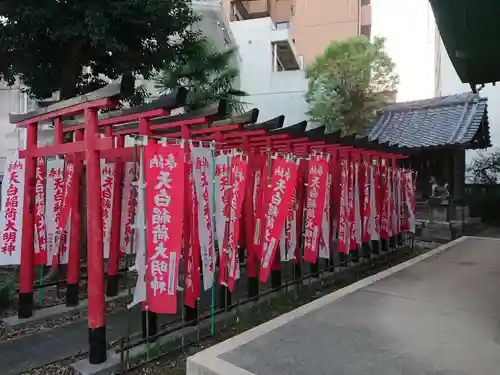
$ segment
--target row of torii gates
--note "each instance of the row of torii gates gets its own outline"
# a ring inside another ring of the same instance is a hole
[[[240,116],[227,118],[225,103],[221,102],[205,109],[181,114],[171,114],[172,110],[182,107],[185,103],[186,92],[182,89],[139,107],[109,112],[99,118],[99,110],[117,108],[122,90],[121,82],[117,82],[89,94],[55,103],[36,111],[25,114],[10,114],[10,122],[21,128],[26,128],[26,149],[19,153],[26,161],[20,277],[18,317],[23,320],[33,315],[34,244],[34,211],[36,158],[63,155],[75,160],[73,189],[81,189],[84,160],[86,165],[85,181],[87,188],[87,222],[88,299],[89,357],[90,363],[102,363],[106,358],[105,284],[102,227],[100,199],[96,199],[95,191],[100,191],[100,158],[116,162],[116,175],[119,182],[123,179],[124,163],[134,160],[134,147],[125,147],[125,135],[158,136],[216,142],[220,147],[239,148],[248,153],[278,152],[283,153],[292,152],[299,156],[306,156],[313,151],[330,153],[333,158],[349,158],[353,160],[376,160],[387,165],[395,165],[399,159],[405,159],[410,152],[415,150],[370,140],[366,137],[351,136],[343,137],[338,133],[325,134],[324,127],[307,130],[305,121],[283,128],[284,115],[261,123],[257,123],[258,110],[254,109]],[[73,306],[78,304],[78,295],[81,239],[80,212],[76,210],[71,216],[69,259],[67,274],[67,304]],[[106,294],[112,296],[118,294],[118,266],[119,260],[121,183],[116,183],[115,187],[112,228]],[[54,141],[52,146],[38,147],[37,136],[40,125],[51,121],[54,127]],[[83,115],[83,121],[67,121],[68,118]],[[73,135],[73,141],[65,142],[67,132]],[[184,238],[184,247],[188,246],[189,239]],[[256,277],[252,282],[258,286]],[[75,200],[80,195],[74,194]]]

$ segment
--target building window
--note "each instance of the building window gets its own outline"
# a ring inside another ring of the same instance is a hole
[[[361,4],[362,6],[366,6],[370,5],[371,1],[369,0],[361,0]]]
[[[369,40],[371,37],[371,25],[362,25],[361,28],[361,35],[364,36],[366,36]]]
[[[279,30],[287,30],[289,27],[289,22],[287,21],[285,22],[277,22],[276,25],[276,29]]]

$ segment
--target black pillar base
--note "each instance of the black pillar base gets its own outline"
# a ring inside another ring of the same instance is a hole
[[[359,252],[357,248],[355,250],[351,250],[350,252],[350,256],[353,263],[358,263],[359,261]]]
[[[316,263],[310,263],[310,276],[318,278],[319,276],[319,267],[318,260],[316,260]]]
[[[259,281],[257,277],[248,277],[247,283],[248,291],[248,297],[251,298],[259,295]]]
[[[384,252],[388,250],[389,248],[389,240],[387,239],[381,239],[381,248],[382,252]]]
[[[33,299],[33,292],[28,292],[30,293],[19,293],[18,312],[18,317],[19,319],[23,319],[30,318],[33,314],[33,308],[34,304]]]
[[[375,254],[379,254],[381,249],[381,242],[378,240],[373,240],[371,241],[371,245],[372,253]]]
[[[117,296],[118,294],[118,283],[119,279],[118,275],[108,275],[107,278],[107,286],[106,295],[109,297]]]
[[[157,333],[157,314],[153,312],[143,310],[141,314],[142,332],[142,338],[151,337],[156,335]],[[153,337],[150,341],[154,341]]]
[[[339,262],[341,267],[343,267],[347,266],[347,263],[348,255],[344,253],[340,252],[339,253]]]
[[[78,294],[79,290],[79,285],[78,283],[76,284],[67,284],[66,287],[66,306],[71,307],[78,306],[79,302],[79,298]]]
[[[106,353],[107,349],[106,334],[106,327],[100,327],[98,328],[89,328],[89,363],[95,365],[100,364],[105,362],[107,358]]]
[[[185,304],[184,309],[184,318],[187,325],[196,325],[198,322],[198,314],[197,316],[198,309],[196,305],[193,309],[193,307],[187,306]]]
[[[244,263],[245,257],[245,252],[246,252],[244,248],[239,248],[238,251],[238,259],[240,264]]]
[[[274,289],[280,288],[282,284],[281,275],[281,270],[271,270],[271,287]]]
[[[403,233],[399,233],[397,236],[397,242],[399,246],[403,246],[404,242],[404,240]]]
[[[395,236],[391,236],[389,239],[389,246],[391,249],[395,249],[397,246],[397,237]]]
[[[227,306],[228,311],[230,310],[231,302],[231,293],[226,286],[220,286],[219,289],[219,294],[220,308],[225,310]]]
[[[370,243],[366,242],[362,244],[362,254],[364,258],[369,258],[371,253],[371,250]]]
[[[296,263],[295,265],[294,263],[294,281],[300,280],[302,277],[302,268],[300,263]]]
[[[328,271],[333,271],[335,266],[334,254],[332,253],[331,252],[330,257],[327,262],[328,267]]]

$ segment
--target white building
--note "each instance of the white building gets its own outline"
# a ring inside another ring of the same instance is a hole
[[[0,175],[4,170],[4,166],[7,150],[24,147],[24,131],[19,132],[15,130],[15,126],[9,123],[9,113],[24,113],[36,109],[36,102],[28,98],[26,94],[22,93],[20,83],[9,88],[4,82],[0,82]],[[217,49],[221,51],[235,46],[236,42],[229,25],[229,21],[222,7],[220,0],[193,0],[193,9],[201,16],[201,20],[195,27],[202,31],[205,36],[213,41]],[[44,131],[44,136],[39,135],[39,143],[44,144],[48,143],[52,137]],[[154,82],[150,82],[145,83],[154,97],[158,94],[154,88]]]
[[[458,93],[471,92],[469,84],[462,83],[457,74],[453,66],[438,32],[436,32],[435,70],[435,96],[444,96]],[[490,134],[493,147],[500,147],[500,128],[496,125],[500,123],[500,92],[500,86],[494,86],[488,83],[480,92],[480,96],[488,98],[488,114],[490,126]],[[475,153],[468,153],[468,159],[472,158]]]
[[[260,110],[259,121],[264,121],[285,114],[285,126],[293,124],[307,119],[306,113],[307,107],[304,96],[307,91],[308,86],[302,66],[301,58],[297,54],[294,43],[291,39],[288,29],[277,29],[270,17],[231,22],[231,28],[237,43],[241,58],[240,73],[240,89],[250,94],[244,99],[248,108],[256,108]]]

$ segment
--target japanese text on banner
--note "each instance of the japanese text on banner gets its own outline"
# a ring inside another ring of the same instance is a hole
[[[306,200],[305,236],[304,247],[304,261],[309,262],[316,263],[321,232],[322,220],[324,211],[326,190],[328,171],[328,163],[323,157],[319,156],[312,156],[309,163],[308,186]]]
[[[36,166],[35,175],[36,182],[35,185],[35,209],[34,216],[36,232],[35,233],[36,238],[35,251],[35,265],[45,265],[47,262],[47,235],[45,219],[46,205],[45,199],[46,187],[46,162],[45,157],[38,157]]]
[[[200,147],[191,147],[191,154],[194,165],[193,174],[198,203],[198,233],[203,271],[203,282],[204,290],[207,290],[213,286],[214,276],[215,244],[214,237],[214,231],[212,217],[214,210],[212,199],[213,185],[212,170],[213,166],[212,157],[212,150]]]
[[[123,183],[123,189],[121,207],[121,222],[120,229],[121,227],[120,244],[120,252],[124,254],[129,254],[135,250],[131,248],[131,242],[134,235],[135,231],[132,225],[133,223],[133,219],[137,217],[137,205],[138,199],[136,189],[133,185],[134,180],[137,180],[139,169],[134,162],[129,162],[125,164],[125,171]]]
[[[226,223],[226,229],[224,235],[224,245],[221,251],[221,258],[220,268],[221,284],[227,282],[229,292],[233,290],[237,276],[237,272],[239,265],[238,258],[238,242],[240,226],[240,218],[242,209],[244,194],[245,182],[244,178],[246,174],[247,162],[243,157],[234,156],[231,160],[230,176],[229,181],[230,186],[228,198],[229,198],[229,203],[227,211],[228,215]]]
[[[259,277],[261,282],[266,282],[268,278],[272,262],[274,258],[276,249],[282,232],[290,203],[292,199],[293,191],[297,181],[297,173],[298,165],[294,161],[285,159],[281,157],[276,157],[271,164],[271,182],[270,187],[266,195],[267,203],[267,211],[264,216],[265,229],[262,244],[262,252],[260,273]]]
[[[116,178],[116,164],[112,163],[107,163],[103,160],[101,160],[101,199],[102,221],[103,244],[104,250],[104,258],[108,258],[110,250],[111,223],[114,191],[114,186]]]
[[[185,305],[194,308],[196,307],[196,302],[200,293],[200,279],[199,270],[200,248],[200,244],[198,236],[198,201],[194,182],[193,167],[191,160],[189,160],[186,165],[188,169],[188,184],[186,192],[187,196],[185,204],[189,206],[190,210],[188,218],[185,218],[186,222],[189,226],[189,245],[186,252],[184,248],[184,301]],[[188,235],[186,229],[184,231],[184,235]]]
[[[24,203],[25,159],[19,159],[17,151],[9,154],[6,161],[6,170],[4,173],[4,178],[2,184],[2,207],[0,223],[2,232],[2,242],[0,256],[0,265],[20,265],[22,237],[22,219]]]
[[[177,290],[180,253],[182,242],[182,236],[184,192],[184,149],[179,145],[170,145],[162,146],[155,144],[149,144],[145,148],[146,206],[147,234],[147,298],[150,311],[165,314],[175,314],[177,310]]]

